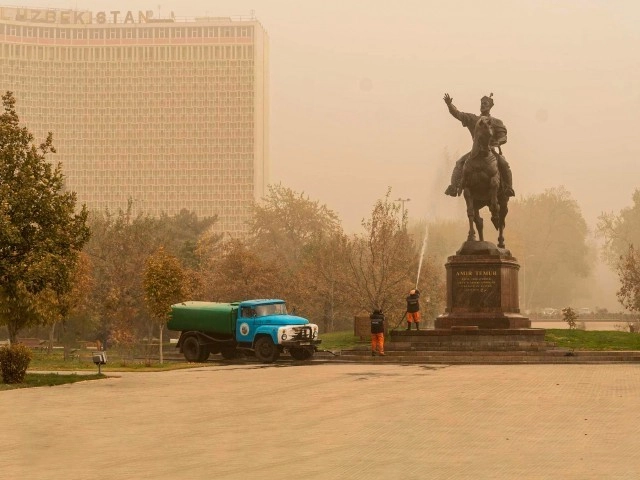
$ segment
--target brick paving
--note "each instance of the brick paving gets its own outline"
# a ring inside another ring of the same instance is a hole
[[[323,357],[328,361],[368,363],[436,364],[536,364],[618,363],[640,362],[640,351],[576,351],[565,349],[554,349],[543,351],[485,351],[481,350],[469,351],[452,350],[448,351],[422,350],[396,350],[385,347],[386,356],[382,357],[371,357],[370,347],[363,347],[351,350],[342,350],[339,356]]]
[[[296,365],[283,361],[275,365],[240,364],[212,365],[196,369],[156,373],[123,373],[109,379],[62,386],[0,392],[0,477],[10,479],[278,479],[640,479],[640,407],[640,364],[569,365],[476,365],[322,364]]]

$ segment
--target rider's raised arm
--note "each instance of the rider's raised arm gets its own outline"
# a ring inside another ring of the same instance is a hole
[[[461,121],[462,121],[462,117],[463,113],[458,110],[453,103],[448,103],[447,106],[449,111],[452,116]]]
[[[473,127],[478,118],[476,115],[471,114],[459,111],[452,102],[452,98],[447,94],[444,95],[444,100],[447,105],[449,111],[452,116],[461,122],[464,127]]]
[[[477,121],[479,117],[477,115],[469,113],[461,112],[451,103],[447,105],[450,113],[450,114],[457,119],[462,123],[463,127],[470,128],[474,128]]]

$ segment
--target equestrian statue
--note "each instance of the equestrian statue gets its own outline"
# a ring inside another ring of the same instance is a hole
[[[492,95],[482,97],[480,109],[481,115],[477,115],[458,111],[449,95],[445,93],[444,100],[452,116],[459,120],[471,133],[473,144],[471,151],[461,157],[456,163],[451,178],[451,183],[444,193],[454,197],[462,193],[465,199],[469,224],[468,241],[476,241],[474,226],[478,230],[479,241],[484,241],[483,232],[483,221],[479,213],[480,209],[487,206],[491,213],[491,220],[498,233],[498,248],[505,248],[503,233],[505,226],[505,218],[508,212],[508,198],[514,195],[511,171],[508,163],[502,154],[501,145],[507,142],[507,130],[502,121],[490,115],[490,111],[494,104]]]

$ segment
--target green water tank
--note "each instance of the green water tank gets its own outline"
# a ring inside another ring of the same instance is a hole
[[[225,303],[194,301],[181,302],[171,306],[172,313],[171,318],[167,324],[168,330],[181,331],[198,331],[215,333],[220,334],[234,334],[238,307],[238,303]]]

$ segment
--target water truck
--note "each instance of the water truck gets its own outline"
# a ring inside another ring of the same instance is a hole
[[[235,359],[240,351],[255,356],[262,362],[269,363],[275,362],[286,349],[295,360],[308,360],[312,358],[321,342],[318,336],[318,326],[301,317],[287,313],[286,304],[282,299],[258,299],[229,303],[224,303],[197,301],[188,301],[172,305],[171,317],[167,324],[169,330],[181,332],[177,347],[188,362],[205,362],[211,354],[220,354],[226,359]]]

